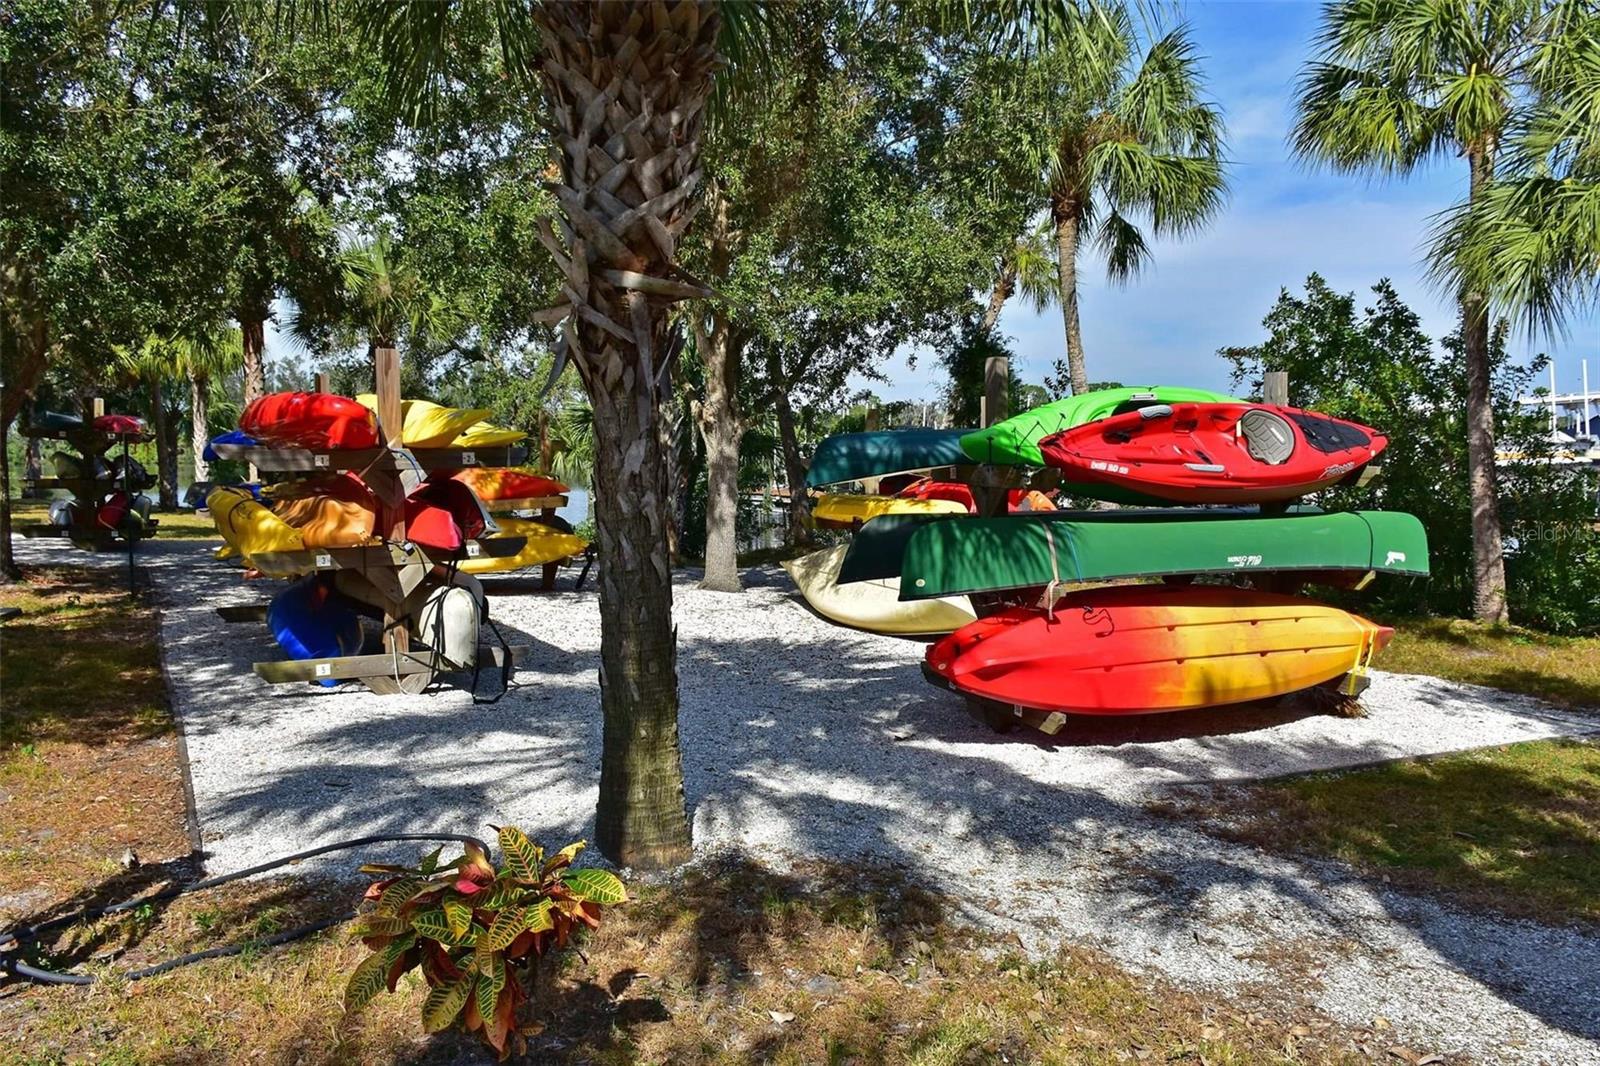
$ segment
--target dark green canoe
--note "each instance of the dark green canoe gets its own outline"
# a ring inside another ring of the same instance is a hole
[[[988,463],[997,465],[1042,467],[1046,465],[1038,446],[1042,437],[1145,405],[1197,402],[1231,402],[1232,397],[1202,389],[1168,386],[1146,386],[1097,390],[1045,404],[982,429],[967,432],[960,441],[969,462]]]
[[[961,446],[962,436],[970,430],[911,428],[834,435],[825,439],[817,446],[807,474],[806,485],[820,486],[878,476],[939,467],[972,464]]]
[[[1298,571],[1374,571],[1424,577],[1429,572],[1427,538],[1419,520],[1407,513],[1370,511],[1327,513],[1313,511],[1272,516],[1238,510],[1169,509],[1156,511],[1060,512],[981,518],[954,516],[885,516],[867,523],[856,535],[841,568],[840,583],[900,576],[902,600],[1042,586],[1055,579],[1064,583],[1166,575]]]

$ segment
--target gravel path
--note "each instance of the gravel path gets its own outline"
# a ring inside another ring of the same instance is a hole
[[[924,684],[917,669],[921,644],[840,630],[810,613],[779,571],[754,571],[743,597],[700,592],[683,576],[676,590],[686,784],[698,850],[741,849],[778,864],[798,856],[864,857],[900,864],[921,880],[967,901],[970,919],[1017,933],[1035,951],[1070,938],[1188,985],[1294,996],[1352,1025],[1391,1020],[1400,1044],[1494,1061],[1600,1063],[1600,936],[1458,911],[1366,880],[1337,864],[1271,856],[1149,815],[1143,805],[1174,784],[1242,779],[1600,730],[1600,718],[1561,712],[1533,699],[1422,677],[1378,674],[1361,720],[1316,716],[1298,705],[1073,725],[1052,741],[1027,731],[1000,737],[965,716],[958,698]],[[375,697],[350,685],[334,690],[267,686],[248,672],[251,660],[279,657],[263,626],[222,624],[213,607],[264,599],[199,545],[154,544],[143,555],[161,590],[166,654],[191,756],[196,802],[213,873],[340,838],[384,831],[471,831],[508,821],[550,840],[591,834],[600,738],[595,681],[599,628],[594,593],[492,595],[493,613],[508,641],[537,645],[515,688],[496,705],[476,705],[459,689],[424,697]],[[85,560],[54,546],[22,542],[24,558]]]

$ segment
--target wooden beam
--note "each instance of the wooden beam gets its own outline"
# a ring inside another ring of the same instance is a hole
[[[1263,389],[1263,401],[1267,404],[1287,406],[1289,402],[1289,385],[1287,372],[1281,371],[1269,371],[1264,374]]]
[[[987,358],[985,368],[982,425],[986,427],[1008,418],[1009,384],[1009,358],[1004,356],[996,356]]]

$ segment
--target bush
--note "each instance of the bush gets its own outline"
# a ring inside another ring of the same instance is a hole
[[[1374,286],[1375,304],[1357,312],[1354,294],[1336,294],[1314,273],[1306,282],[1304,298],[1284,291],[1264,322],[1270,338],[1257,346],[1222,349],[1219,354],[1233,365],[1233,386],[1259,389],[1265,369],[1288,371],[1291,402],[1375,427],[1390,437],[1381,459],[1382,477],[1366,488],[1334,488],[1316,500],[1329,509],[1380,508],[1411,512],[1421,520],[1429,536],[1432,575],[1428,582],[1387,580],[1376,587],[1380,605],[1389,611],[1467,616],[1472,604],[1473,569],[1465,419],[1466,382],[1459,335],[1446,336],[1436,347],[1386,280]],[[1523,415],[1515,399],[1530,390],[1544,360],[1527,367],[1512,365],[1505,351],[1506,328],[1502,322],[1492,336],[1493,392],[1499,450],[1521,457],[1499,467],[1498,487],[1507,552],[1508,600],[1515,621],[1555,633],[1600,628],[1600,536],[1594,532],[1596,480],[1592,473],[1551,466],[1546,417]]]
[[[538,957],[566,947],[579,927],[598,927],[602,908],[628,899],[621,880],[599,868],[572,869],[571,862],[586,845],[575,842],[546,861],[543,850],[515,827],[497,829],[505,867],[498,870],[480,846],[468,843],[461,858],[440,865],[441,846],[417,866],[363,865],[362,872],[388,874],[368,888],[364,901],[372,906],[360,919],[358,933],[373,952],[353,972],[345,992],[345,1012],[358,1011],[385,988],[392,992],[401,976],[418,966],[431,991],[422,1007],[423,1027],[431,1033],[456,1025],[478,1034],[505,1059],[517,1034],[516,1010],[529,996],[532,969]]]

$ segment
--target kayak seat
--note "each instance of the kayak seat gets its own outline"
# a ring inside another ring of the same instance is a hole
[[[1294,429],[1283,417],[1262,408],[1252,408],[1243,414],[1239,420],[1239,430],[1246,443],[1247,451],[1252,458],[1267,465],[1281,465],[1287,462],[1293,453],[1295,445]]]

